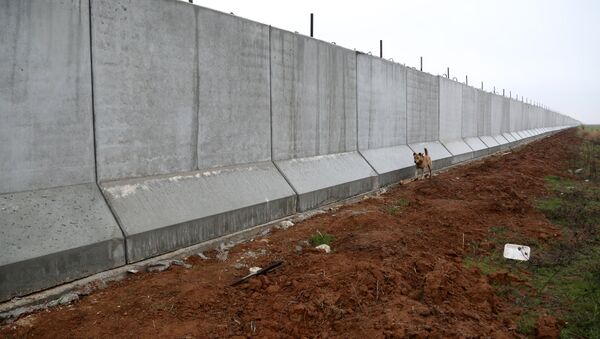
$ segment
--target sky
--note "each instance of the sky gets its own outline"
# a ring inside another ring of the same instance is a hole
[[[298,1],[254,0],[194,0],[194,4],[222,11],[287,30],[310,35],[310,13],[314,13],[314,37],[352,49],[379,55],[379,40],[383,40],[383,57],[413,67],[419,67],[419,57],[423,57],[423,70],[434,75],[443,74],[450,68],[450,76],[463,82],[467,75],[470,85],[480,87],[483,80],[484,90],[509,93],[543,105],[587,124],[600,124],[600,1],[594,0],[445,0],[412,0],[330,1],[304,0]]]

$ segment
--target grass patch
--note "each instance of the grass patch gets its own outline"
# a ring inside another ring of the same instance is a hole
[[[517,329],[520,334],[533,336],[535,323],[540,314],[551,314],[566,322],[561,334],[561,338],[600,338],[600,186],[591,180],[587,182],[566,179],[556,176],[545,177],[553,196],[537,201],[536,206],[551,222],[562,227],[562,235],[560,239],[547,243],[540,243],[534,239],[525,239],[509,232],[503,226],[494,226],[489,229],[488,241],[493,242],[500,249],[506,242],[517,241],[533,247],[532,259],[527,262],[520,262],[504,259],[500,250],[496,250],[491,253],[483,253],[477,248],[471,248],[472,253],[462,261],[466,267],[477,267],[482,273],[487,275],[501,271],[508,272],[523,280],[526,284],[492,284],[496,294],[505,298],[522,308],[523,312],[517,321]]]
[[[318,230],[317,233],[311,236],[310,241],[311,245],[316,247],[323,244],[330,245],[334,238],[333,236],[326,233],[322,233]]]
[[[392,215],[396,215],[404,208],[410,205],[410,201],[406,199],[402,198],[400,198],[394,202],[390,205],[385,206],[385,212],[388,214]]]

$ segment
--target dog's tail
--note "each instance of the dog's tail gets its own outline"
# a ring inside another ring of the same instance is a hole
[[[428,151],[427,148],[424,148],[425,155],[428,155]]]

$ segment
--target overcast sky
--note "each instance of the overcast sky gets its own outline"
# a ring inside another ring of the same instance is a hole
[[[309,18],[311,12],[315,14],[315,37],[352,49],[379,54],[379,39],[383,40],[384,57],[409,66],[418,67],[420,55],[424,57],[424,71],[437,75],[446,73],[446,67],[450,67],[450,75],[464,82],[466,74],[470,84],[480,87],[483,80],[485,90],[507,91],[544,104],[557,111],[571,116],[585,123],[600,123],[600,1],[594,0],[501,0],[488,1],[476,0],[352,1],[303,0],[299,1],[253,0],[194,0],[195,4],[211,8],[291,31],[309,35]]]

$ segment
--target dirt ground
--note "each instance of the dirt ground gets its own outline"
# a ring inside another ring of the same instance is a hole
[[[227,261],[215,260],[216,252],[206,253],[208,261],[195,256],[186,259],[192,268],[175,266],[162,273],[139,273],[92,294],[71,305],[58,307],[26,316],[0,329],[0,337],[176,337],[180,338],[265,337],[297,338],[302,337],[376,338],[385,337],[445,338],[458,337],[520,338],[515,322],[521,311],[513,302],[495,294],[490,279],[475,268],[465,268],[461,260],[471,251],[503,251],[486,240],[490,228],[502,226],[514,233],[517,242],[520,234],[546,241],[560,236],[560,231],[533,207],[533,200],[547,194],[544,176],[565,174],[571,144],[579,142],[574,132],[568,131],[526,146],[513,153],[498,155],[441,173],[431,179],[408,183],[392,188],[386,193],[312,217],[286,230],[274,230],[271,234],[231,248]],[[248,273],[248,266],[263,266],[274,260],[284,260],[283,267],[235,287],[228,286],[232,281]],[[305,241],[318,231],[334,236],[329,255],[315,250]]]

